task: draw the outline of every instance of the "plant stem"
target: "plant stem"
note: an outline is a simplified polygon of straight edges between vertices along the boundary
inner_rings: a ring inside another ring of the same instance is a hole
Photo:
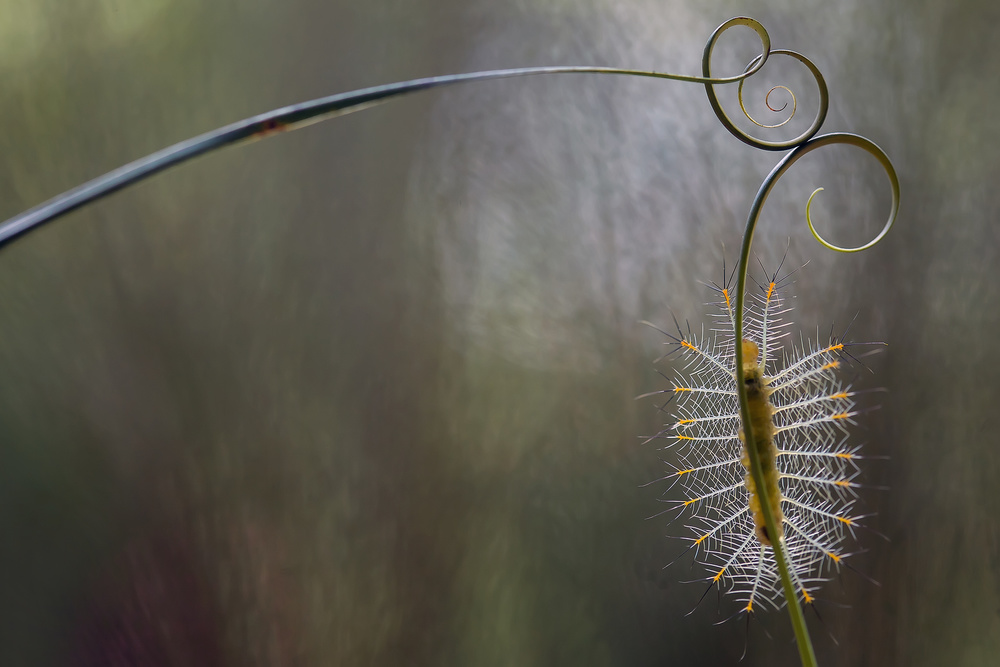
[[[738,271],[735,317],[735,356],[736,380],[740,405],[741,421],[743,425],[744,441],[750,463],[750,473],[757,489],[766,489],[759,449],[752,427],[745,384],[741,381],[743,364],[742,330],[747,270],[753,226],[749,224],[744,239]],[[772,540],[772,552],[779,571],[785,598],[803,667],[817,667],[817,662],[796,590],[791,579],[784,549],[784,536]],[[781,536],[782,532],[778,525],[770,502],[765,501],[760,503],[768,534],[772,536]],[[751,221],[756,223],[756,215]]]

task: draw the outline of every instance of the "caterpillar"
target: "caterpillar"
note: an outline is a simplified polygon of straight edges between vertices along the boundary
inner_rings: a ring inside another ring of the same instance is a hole
[[[845,547],[864,517],[856,513],[860,450],[848,443],[848,425],[854,424],[856,392],[837,378],[848,344],[833,335],[824,343],[803,340],[785,350],[782,345],[791,323],[782,320],[790,311],[782,296],[790,274],[778,279],[780,268],[757,283],[760,289],[746,299],[742,344],[743,366],[736,375],[732,275],[709,287],[716,293],[715,326],[698,334],[683,330],[675,318],[676,335],[659,330],[668,337],[666,358],[675,358],[680,369],[670,388],[653,394],[670,394],[672,421],[651,439],[667,439],[669,473],[655,481],[669,483],[668,491],[679,484],[685,498],[665,501],[678,520],[684,519],[689,550],[708,572],[703,581],[728,591],[742,606],[739,613],[751,613],[762,608],[780,608],[784,601],[772,544],[781,539],[794,586],[802,603],[813,603],[817,589],[853,555]],[[750,476],[736,387],[737,378],[746,385],[750,419],[762,466],[765,488],[757,488]],[[778,525],[778,535],[768,534],[761,510],[767,502]]]

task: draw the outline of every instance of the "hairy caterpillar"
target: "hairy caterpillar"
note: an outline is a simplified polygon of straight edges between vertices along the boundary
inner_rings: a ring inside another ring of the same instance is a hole
[[[826,344],[804,341],[783,351],[779,342],[788,335],[781,290],[788,277],[777,279],[779,267],[747,301],[743,334],[743,368],[735,369],[734,308],[730,277],[712,288],[718,295],[717,325],[706,335],[683,331],[675,319],[676,335],[665,332],[670,348],[665,357],[679,357],[681,369],[671,388],[654,394],[671,393],[673,421],[654,437],[668,440],[672,470],[659,480],[682,486],[685,499],[668,502],[678,518],[685,517],[690,551],[709,572],[703,581],[726,588],[743,606],[741,612],[751,613],[764,606],[778,608],[785,603],[772,550],[773,539],[782,541],[794,585],[802,602],[813,603],[816,590],[850,555],[844,545],[863,517],[855,513],[859,449],[848,445],[847,424],[853,423],[856,392],[836,379],[846,343],[832,336]],[[736,389],[737,378],[746,385],[751,426],[758,443],[764,477],[764,488],[758,489],[750,476]],[[768,503],[778,524],[778,535],[768,535],[760,505]]]

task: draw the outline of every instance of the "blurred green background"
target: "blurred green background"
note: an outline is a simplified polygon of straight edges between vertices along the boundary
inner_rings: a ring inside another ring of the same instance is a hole
[[[742,664],[794,664],[796,653],[782,612],[715,626],[733,610],[713,593],[689,616],[703,590],[688,559],[662,570],[683,548],[658,512],[660,453],[637,438],[661,427],[654,401],[632,397],[667,385],[652,367],[663,337],[636,322],[705,321],[706,287],[734,259],[747,210],[760,181],[779,157],[740,145],[714,119],[701,86],[652,80],[572,75],[485,83],[417,95],[309,129],[207,156],[90,206],[0,252],[0,665],[697,665]],[[872,526],[852,563],[880,586],[849,570],[825,587],[813,633],[822,665],[985,665],[1000,652],[1000,436],[997,335],[1000,318],[1000,147],[995,130],[1000,62],[995,3],[587,0],[318,2],[314,0],[0,0],[0,220],[152,150],[254,113],[322,95],[433,74],[530,65],[596,64],[698,73],[705,38],[730,15],[748,14],[764,22],[776,47],[804,51],[828,77],[833,103],[824,131],[851,130],[878,142],[896,162],[905,197],[898,225],[880,247],[856,256],[834,255],[811,240],[802,217],[807,194],[823,185],[814,211],[834,240],[859,243],[877,232],[888,206],[888,187],[873,161],[847,147],[814,152],[783,179],[765,210],[755,247],[764,264],[809,265],[796,274],[795,332],[853,325],[852,338],[890,343],[847,378],[889,392],[868,395],[855,441],[882,459],[866,462],[863,496]],[[816,97],[802,71],[776,60],[747,93],[759,113],[761,93],[779,82],[800,92],[798,121],[807,125]],[[735,30],[720,49],[718,71],[733,73],[755,53],[752,32]]]

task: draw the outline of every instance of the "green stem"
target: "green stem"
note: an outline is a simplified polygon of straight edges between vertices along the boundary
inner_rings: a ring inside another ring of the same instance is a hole
[[[747,273],[753,236],[762,208],[775,183],[796,161],[809,152],[830,144],[848,144],[862,149],[874,156],[883,167],[889,179],[892,192],[891,211],[883,228],[875,238],[862,246],[846,248],[834,245],[825,240],[815,229],[807,208],[807,218],[810,229],[816,239],[827,248],[841,252],[856,252],[872,247],[886,235],[896,219],[900,198],[900,188],[896,173],[888,157],[878,146],[866,138],[846,133],[833,133],[811,139],[788,153],[765,178],[751,206],[743,239],[737,274],[734,332],[735,336],[735,369],[743,369],[743,349],[741,345]],[[804,667],[815,667],[817,662],[796,590],[792,581],[782,539],[774,541],[772,546],[801,660]],[[759,449],[751,424],[746,387],[737,374],[737,387],[746,448],[751,465],[750,472],[757,489],[766,489]],[[762,512],[769,535],[782,535],[769,502],[761,502]]]
[[[817,662],[796,590],[791,579],[783,545],[784,538],[772,539],[772,551],[777,564],[787,605],[801,660],[803,667],[817,667]],[[766,484],[759,449],[751,424],[746,388],[737,371],[737,382],[745,445],[751,465],[750,471],[756,489],[766,489]],[[738,273],[734,330],[736,342],[735,369],[743,369],[743,346],[737,342],[742,340],[742,327],[744,307],[744,295],[752,233],[756,218],[752,217],[748,225],[742,248]],[[770,503],[765,501],[760,503],[768,534],[772,536],[782,535]]]

